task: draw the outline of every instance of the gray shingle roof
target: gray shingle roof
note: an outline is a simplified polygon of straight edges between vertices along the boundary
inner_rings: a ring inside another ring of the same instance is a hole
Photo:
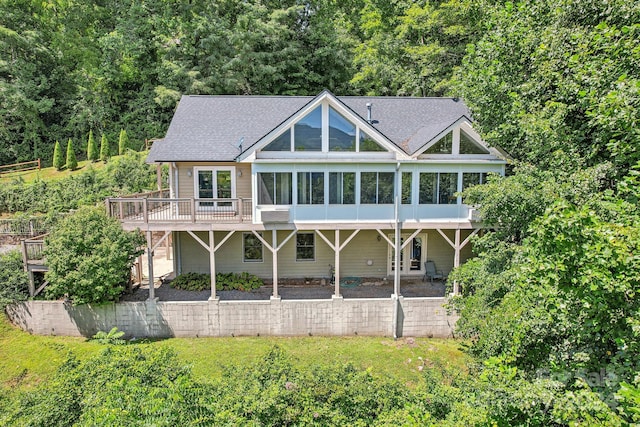
[[[233,161],[240,153],[238,146],[239,139],[244,137],[243,150],[249,149],[259,140],[317,97],[275,96],[183,96],[177,108],[165,138],[153,144],[147,162],[176,161]],[[470,114],[463,102],[448,98],[366,97],[335,97],[365,121],[367,117],[367,103],[371,103],[373,124],[376,129],[408,154],[412,154],[460,118]]]

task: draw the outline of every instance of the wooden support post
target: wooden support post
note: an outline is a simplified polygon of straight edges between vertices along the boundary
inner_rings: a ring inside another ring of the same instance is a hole
[[[158,163],[156,167],[157,188],[159,192],[160,191],[162,190],[162,163]]]
[[[455,229],[455,235],[454,258],[454,268],[460,267],[460,252],[461,248],[460,241],[460,229]],[[454,295],[459,295],[459,285],[457,281],[454,281],[453,287],[453,291]]]
[[[215,256],[215,250],[214,231],[210,229],[209,234],[209,244],[210,266],[211,288],[211,293],[210,300],[217,300],[216,291],[216,279]]]
[[[395,228],[395,239],[394,243],[395,253],[395,257],[394,264],[395,262],[394,275],[394,295],[399,298],[400,294],[400,264],[402,247],[401,240],[401,227],[398,221]]]
[[[272,299],[279,299],[278,290],[278,255],[277,234],[277,230],[272,230],[272,248],[275,248],[272,252],[273,266],[272,274],[273,278],[273,292]]]
[[[192,198],[191,201],[191,217],[192,223],[195,223],[196,221],[196,203],[195,198]]]
[[[335,296],[336,297],[340,297],[340,249],[341,251],[340,244],[340,230],[336,228],[335,232],[334,255],[335,253],[334,261],[335,265],[334,270]]]
[[[149,295],[149,300],[155,299],[154,277],[153,266],[153,253],[152,232],[147,230],[147,247],[148,269]]]
[[[239,198],[237,202],[237,206],[239,221],[241,224],[243,221],[243,210],[244,212],[243,199],[241,198]]]
[[[145,224],[149,223],[148,222],[148,199],[145,197],[143,200],[143,219]]]

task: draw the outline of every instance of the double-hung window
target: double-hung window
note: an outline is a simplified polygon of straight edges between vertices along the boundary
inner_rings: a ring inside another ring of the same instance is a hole
[[[243,262],[263,262],[263,245],[257,236],[252,233],[243,233]]]
[[[315,261],[315,233],[297,233],[296,238],[296,261]]]

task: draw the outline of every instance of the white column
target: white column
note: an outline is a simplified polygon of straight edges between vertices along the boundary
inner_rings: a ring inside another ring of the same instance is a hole
[[[216,279],[215,256],[215,250],[214,231],[210,229],[209,234],[209,243],[210,265],[211,294],[210,300],[217,300],[216,291]]]
[[[153,254],[152,235],[152,231],[147,231],[147,247],[148,269],[149,295],[149,300],[155,299],[154,277],[153,266]]]
[[[454,255],[454,268],[460,267],[460,252],[461,248],[460,241],[460,229],[456,229],[455,232]],[[453,291],[454,295],[459,295],[459,285],[457,281],[454,281],[454,287]]]
[[[272,273],[273,279],[273,292],[272,299],[279,299],[278,290],[278,255],[277,234],[277,230],[272,230],[272,247],[275,249],[272,251],[273,267]]]
[[[335,297],[340,297],[340,230],[336,228],[335,232],[334,253],[334,269]]]
[[[394,247],[395,249],[395,257],[394,264],[395,262],[394,275],[394,294],[396,297],[400,296],[400,263],[402,247],[401,240],[401,231],[400,224],[396,222]]]

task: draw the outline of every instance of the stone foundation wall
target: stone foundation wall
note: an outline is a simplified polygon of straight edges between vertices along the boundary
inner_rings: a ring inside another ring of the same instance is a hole
[[[75,306],[56,301],[30,301],[10,306],[6,309],[9,320],[24,330],[37,335],[58,335],[90,337],[100,330],[108,331],[115,326],[129,337],[206,337],[229,336],[291,336],[312,335],[335,336],[351,335],[394,336],[394,324],[397,336],[451,337],[457,316],[448,315],[442,305],[447,301],[443,298],[401,298],[369,299],[282,300],[253,301],[143,302],[127,302],[98,306],[87,305]],[[394,314],[394,307],[397,303],[398,310]]]

